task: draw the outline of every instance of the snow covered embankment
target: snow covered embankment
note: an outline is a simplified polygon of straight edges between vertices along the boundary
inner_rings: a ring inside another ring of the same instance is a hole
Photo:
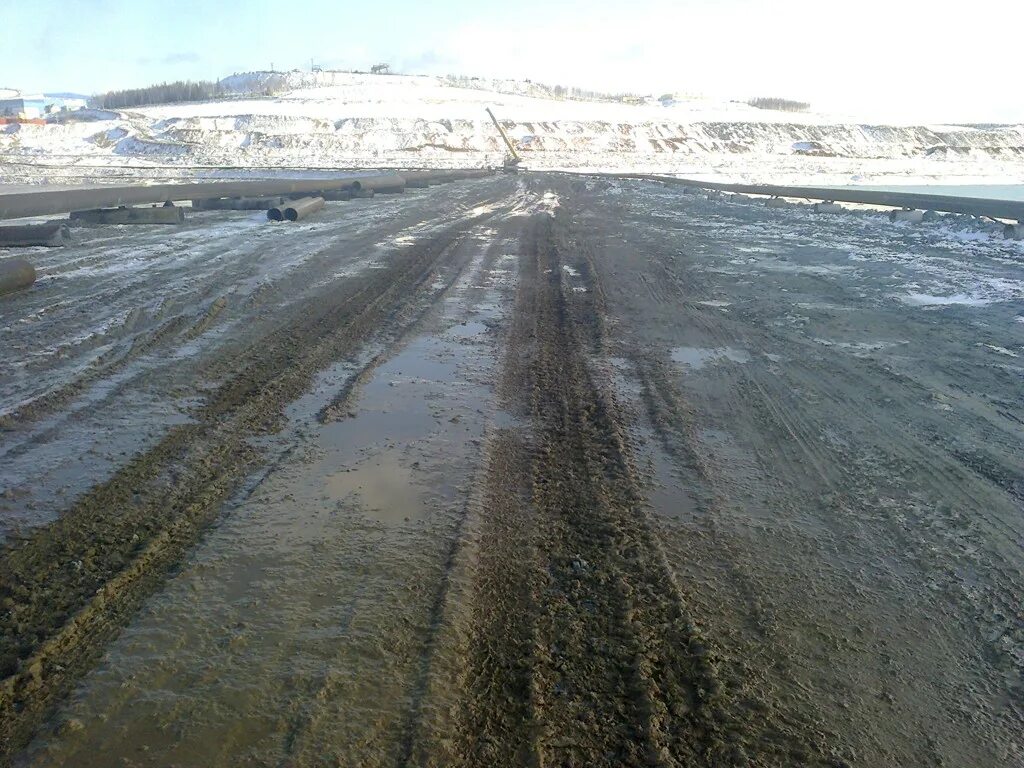
[[[260,168],[379,166],[384,167],[425,166],[454,167],[492,165],[499,162],[504,149],[483,108],[493,104],[530,168],[629,171],[690,174],[751,181],[839,183],[909,179],[1017,183],[1024,177],[1024,126],[982,128],[863,125],[812,114],[766,112],[731,103],[690,101],[667,105],[563,101],[523,94],[506,83],[457,88],[442,78],[369,76],[338,73],[294,73],[294,77],[254,73],[224,79],[233,88],[244,92],[243,98],[94,115],[94,120],[47,126],[8,126],[0,136],[0,172],[11,180],[30,181],[44,173],[53,179],[57,168],[75,167],[75,173],[97,173],[95,166],[234,166]],[[294,89],[278,95],[253,98],[254,94],[289,86]]]

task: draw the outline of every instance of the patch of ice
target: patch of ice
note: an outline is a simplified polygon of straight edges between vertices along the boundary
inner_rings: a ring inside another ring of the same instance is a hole
[[[1013,351],[1001,346],[986,343],[984,346],[998,353],[1006,356],[1015,357],[1015,358],[1020,356],[1019,354]]]
[[[917,306],[944,306],[951,305],[984,306],[990,304],[992,300],[969,294],[956,294],[948,296],[942,296],[919,293],[910,293],[897,297],[908,305]]]
[[[547,191],[543,196],[538,206],[540,210],[548,213],[553,216],[555,212],[560,206],[560,200],[558,195],[551,191]]]
[[[823,338],[817,337],[813,339],[816,343],[825,346],[852,350],[856,352],[876,351],[903,344],[907,344],[907,341],[864,341],[856,342],[834,341]]]

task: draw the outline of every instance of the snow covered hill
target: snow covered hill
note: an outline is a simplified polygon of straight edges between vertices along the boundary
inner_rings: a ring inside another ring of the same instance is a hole
[[[254,73],[230,76],[221,83],[233,95],[221,101],[150,107],[114,112],[87,112],[74,121],[45,125],[0,126],[0,181],[27,181],[122,174],[129,168],[188,173],[201,166],[225,166],[249,169],[375,167],[474,167],[500,164],[502,143],[483,108],[491,105],[516,142],[528,168],[658,172],[749,181],[837,183],[927,180],[970,183],[1019,183],[1024,180],[1024,126],[978,128],[945,126],[867,125],[845,117],[760,110],[738,103],[693,98],[637,103],[603,100],[581,101],[554,98],[553,89],[533,83],[326,72]]]

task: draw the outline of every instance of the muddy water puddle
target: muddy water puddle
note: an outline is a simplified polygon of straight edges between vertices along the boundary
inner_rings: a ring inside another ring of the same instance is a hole
[[[425,320],[422,332],[397,344],[384,362],[373,348],[322,373],[309,393],[288,408],[289,427],[264,442],[277,457],[271,470],[252,482],[163,591],[151,599],[22,759],[19,765],[356,765],[397,760],[416,705],[417,679],[430,647],[437,596],[444,583],[450,551],[459,532],[486,430],[509,419],[494,403],[497,334],[514,280],[509,274],[490,274],[487,237],[463,246],[474,250],[469,266]],[[356,377],[361,377],[339,419],[321,424],[317,416]],[[480,326],[481,333],[450,332]]]

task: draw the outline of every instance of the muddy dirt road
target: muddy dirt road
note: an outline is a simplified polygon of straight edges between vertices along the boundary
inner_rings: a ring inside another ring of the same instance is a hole
[[[1024,248],[943,223],[914,229],[866,213],[829,217],[684,196],[659,184],[527,175],[476,180],[380,200],[330,204],[324,215],[285,230],[243,213],[208,212],[175,233],[91,229],[76,248],[38,254],[40,284],[0,306],[5,365],[0,375],[0,547],[0,755],[14,766],[630,765],[659,766],[1018,766],[1024,759],[1024,469]]]

